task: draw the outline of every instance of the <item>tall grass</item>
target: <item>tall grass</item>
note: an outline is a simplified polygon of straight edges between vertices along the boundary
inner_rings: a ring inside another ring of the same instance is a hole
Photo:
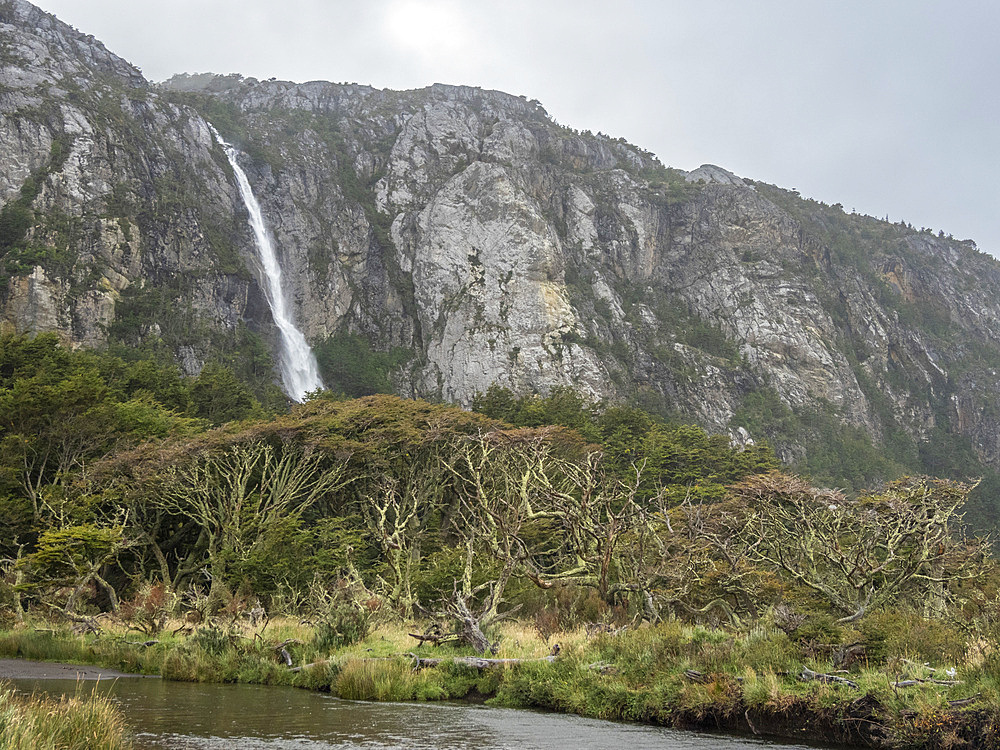
[[[0,686],[0,750],[127,750],[133,746],[121,711],[106,696],[95,694],[85,696],[79,688],[75,696],[56,699],[37,696],[26,697],[18,696],[11,688]]]
[[[163,655],[171,645],[167,642],[146,648],[126,643],[124,639],[112,638],[97,639],[73,634],[69,631],[40,631],[22,629],[0,633],[0,656],[80,664],[91,664],[133,673],[158,674]]]

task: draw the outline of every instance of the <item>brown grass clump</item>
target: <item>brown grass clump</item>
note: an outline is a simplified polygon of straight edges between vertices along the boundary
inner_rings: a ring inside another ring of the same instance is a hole
[[[84,695],[79,689],[75,696],[56,699],[34,695],[30,697],[19,696],[10,687],[0,687],[0,750],[127,750],[133,747],[122,713],[106,696],[96,694]]]

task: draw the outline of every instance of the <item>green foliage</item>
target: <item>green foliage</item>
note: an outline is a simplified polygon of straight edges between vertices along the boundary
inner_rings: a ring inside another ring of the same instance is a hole
[[[352,398],[380,393],[391,393],[394,389],[391,377],[411,358],[412,353],[404,349],[397,348],[387,352],[374,351],[367,340],[356,334],[346,333],[329,337],[317,343],[314,348],[323,381],[329,390]]]
[[[693,425],[668,425],[642,410],[631,406],[608,404],[591,404],[570,388],[554,387],[548,396],[517,396],[508,389],[493,384],[485,394],[479,394],[473,399],[472,410],[517,426],[536,427],[546,425],[560,425],[574,429],[587,440],[601,446],[604,456],[604,464],[614,475],[627,477],[636,465],[643,465],[645,473],[644,492],[651,493],[660,488],[673,486],[678,500],[684,497],[691,488],[701,499],[720,499],[725,485],[752,474],[761,473],[777,468],[777,460],[767,445],[751,446],[743,450],[735,449],[725,435],[710,435]]]
[[[836,622],[831,612],[811,612],[806,618],[792,633],[793,637],[799,642],[805,644],[832,644],[841,642],[843,630]]]
[[[783,402],[777,392],[770,388],[763,388],[747,394],[731,420],[731,425],[744,427],[752,435],[765,437],[779,447],[805,445],[804,455],[793,467],[809,477],[817,484],[846,487],[852,491],[868,487],[880,480],[899,478],[911,467],[896,460],[873,442],[867,433],[860,428],[845,424],[831,408],[807,409],[797,413]]]
[[[239,382],[237,392],[224,409],[216,410],[203,399],[194,410],[198,413],[221,412],[245,415],[259,412],[258,403],[270,411],[283,411],[287,406],[287,400],[275,383],[275,369],[268,348],[259,335],[242,326],[224,333],[210,329],[185,301],[191,291],[185,283],[178,282],[162,286],[130,287],[124,291],[116,307],[116,316],[108,331],[112,351],[120,358],[139,362],[150,360],[172,365],[175,351],[182,347],[200,343],[204,350],[211,353],[204,390],[211,390],[220,370],[228,370]],[[173,402],[179,410],[189,411],[192,403],[178,392],[174,394]],[[247,404],[243,391],[248,389],[255,404]]]
[[[193,411],[195,415],[217,425],[227,422],[246,418],[259,412],[260,406],[247,387],[233,373],[229,368],[209,363],[190,385],[190,397]]]
[[[325,612],[316,628],[314,642],[316,648],[320,653],[327,654],[334,650],[357,643],[367,637],[370,631],[370,624],[368,615],[358,607],[348,602],[341,601],[336,603]]]
[[[335,582],[351,562],[353,550],[365,548],[365,542],[357,528],[358,522],[355,518],[319,517],[304,523],[298,518],[287,517],[274,521],[254,542],[244,556],[228,560],[230,579],[235,588],[250,591],[266,604],[283,591],[306,592],[317,581]]]
[[[4,630],[12,628],[15,622],[15,613],[18,603],[18,594],[15,592],[14,587],[0,577],[0,630]]]
[[[962,662],[966,655],[966,637],[956,624],[928,618],[903,606],[873,613],[862,620],[859,626],[866,648],[866,656],[873,665],[889,660],[907,659],[921,663],[954,665]]]

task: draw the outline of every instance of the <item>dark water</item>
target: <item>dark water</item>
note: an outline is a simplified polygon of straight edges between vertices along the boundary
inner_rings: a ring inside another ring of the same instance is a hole
[[[768,747],[792,750],[806,746],[778,744],[754,740],[600,721],[571,716],[458,704],[422,703],[369,703],[345,701],[322,694],[291,688],[239,685],[205,685],[149,679],[121,679],[113,683],[82,683],[81,690],[111,692],[137,734],[137,747],[200,750],[316,750],[343,748],[430,750],[602,750],[621,748],[628,750],[737,750]],[[77,682],[60,680],[12,680],[17,689],[55,694],[76,692]]]

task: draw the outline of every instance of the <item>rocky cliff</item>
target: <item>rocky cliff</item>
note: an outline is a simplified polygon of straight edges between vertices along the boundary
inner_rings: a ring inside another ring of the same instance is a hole
[[[54,330],[81,346],[126,345],[170,353],[189,372],[226,355],[269,380],[265,353],[273,344],[272,326],[253,263],[253,243],[230,169],[207,127],[209,122],[246,154],[245,166],[271,225],[300,325],[320,352],[349,340],[382,367],[398,393],[467,403],[495,383],[523,393],[570,385],[592,397],[622,399],[744,439],[770,437],[788,460],[804,460],[819,478],[865,480],[903,470],[967,471],[1000,466],[1000,332],[1000,265],[972,244],[851,213],[707,165],[689,173],[666,168],[639,147],[555,124],[538,103],[494,91],[438,85],[408,93],[321,82],[299,84],[211,75],[179,76],[157,87],[102,46],[21,0],[0,3],[0,202],[0,246],[8,279],[0,301],[7,325],[24,330]]]

